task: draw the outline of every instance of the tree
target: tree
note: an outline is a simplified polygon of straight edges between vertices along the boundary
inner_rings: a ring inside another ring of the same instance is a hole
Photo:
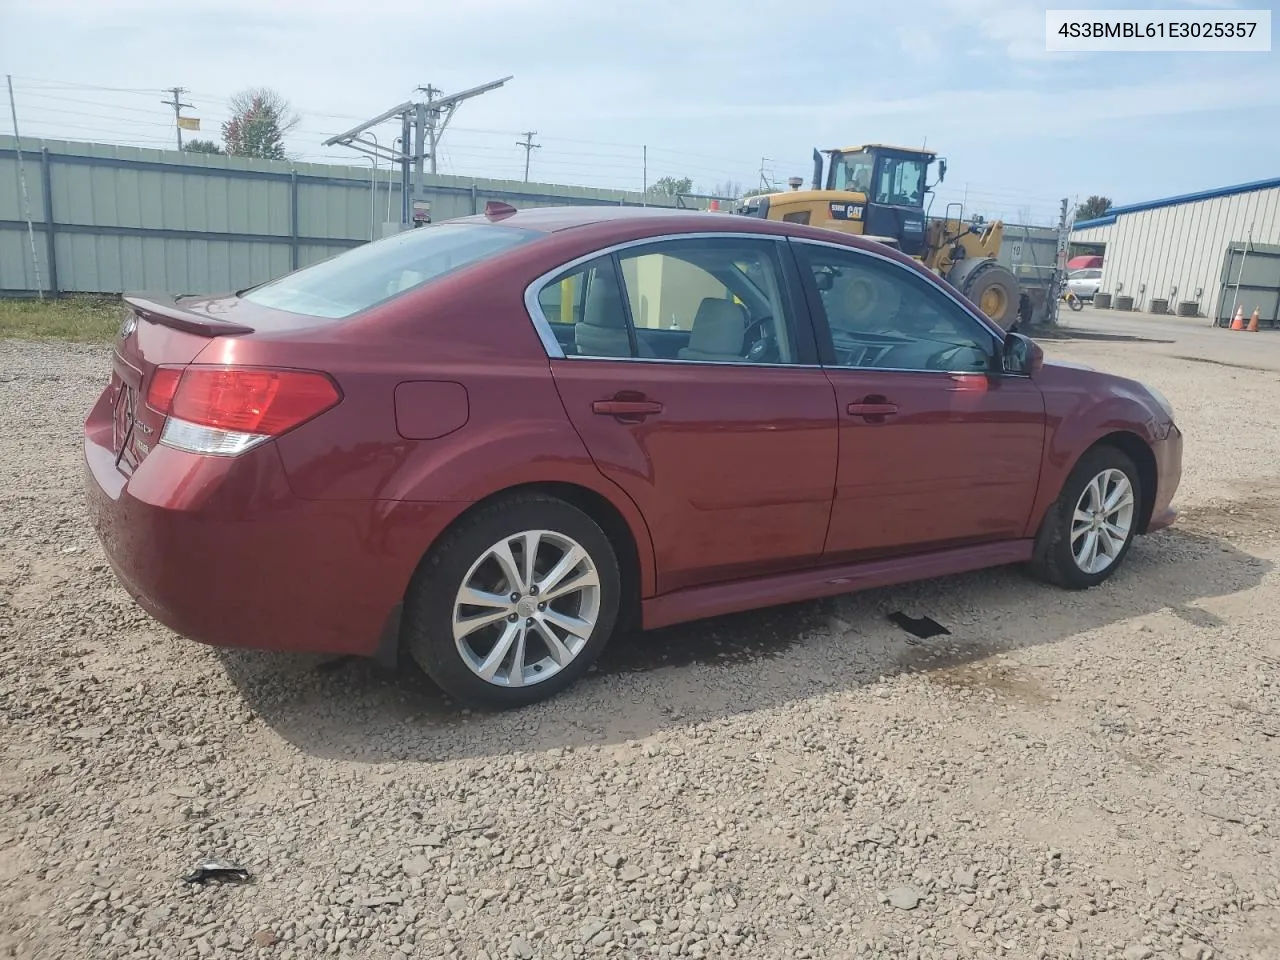
[[[1103,216],[1111,209],[1112,203],[1109,198],[1098,195],[1092,195],[1084,202],[1078,205],[1075,215],[1075,220],[1079,221],[1095,219]]]
[[[725,182],[717,184],[711,192],[715,196],[727,198],[738,199],[744,196],[744,190],[743,185],[739,182],[730,180]]]
[[[220,155],[224,153],[223,149],[219,144],[212,140],[193,139],[184,143],[183,148],[184,152],[200,154],[207,154]]]
[[[301,118],[293,111],[288,101],[271,88],[249,88],[235,95],[229,103],[233,118],[222,125],[222,133],[227,155],[266,159],[286,159],[284,136],[299,123]]]
[[[680,194],[687,194],[691,192],[693,184],[691,178],[686,177],[680,178],[669,176],[664,176],[653,183],[648,190],[649,195],[673,198]]]

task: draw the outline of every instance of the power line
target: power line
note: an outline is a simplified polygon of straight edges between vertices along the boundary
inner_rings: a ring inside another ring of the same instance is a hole
[[[40,101],[49,100],[86,106],[91,106],[105,109],[147,114],[154,116],[158,113],[152,108],[136,107],[123,104],[106,103],[96,100],[86,100],[82,98],[62,96],[27,90],[23,90],[23,97],[27,100],[35,100]],[[54,108],[44,106],[41,102],[34,105],[43,110],[53,110]]]
[[[46,86],[65,89],[78,89],[141,94],[150,94],[156,92],[154,88],[126,88],[75,83],[60,80],[19,76],[15,75],[14,79]]]

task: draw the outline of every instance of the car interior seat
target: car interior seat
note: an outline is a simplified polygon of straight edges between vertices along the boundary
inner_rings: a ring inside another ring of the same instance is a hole
[[[597,277],[590,283],[583,308],[583,319],[575,325],[574,337],[578,355],[597,357],[632,357],[631,346],[626,323],[626,311],[616,283]],[[639,357],[655,357],[655,352],[638,336],[637,348]]]
[[[741,306],[731,300],[709,297],[702,300],[694,317],[688,345],[678,352],[679,359],[729,362],[736,361],[741,362],[744,358],[744,342],[747,315]]]

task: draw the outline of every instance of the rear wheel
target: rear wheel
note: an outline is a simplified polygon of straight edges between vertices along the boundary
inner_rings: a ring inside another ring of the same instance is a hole
[[[1058,498],[1048,511],[1038,536],[1031,566],[1034,573],[1043,580],[1071,589],[1083,589],[1099,584],[1111,576],[1124,560],[1137,531],[1142,493],[1137,469],[1127,455],[1114,447],[1100,446],[1086,453],[1069,476]]]
[[[617,618],[620,590],[618,560],[606,534],[588,515],[561,500],[541,495],[525,495],[495,503],[466,518],[434,549],[410,588],[405,612],[405,640],[412,657],[441,688],[461,703],[512,708],[545,699],[568,687],[586,671],[608,641]]]

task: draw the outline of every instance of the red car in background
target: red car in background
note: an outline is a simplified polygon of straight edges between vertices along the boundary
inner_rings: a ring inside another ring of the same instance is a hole
[[[208,644],[394,657],[403,649],[458,700],[510,707],[547,697],[580,676],[620,625],[647,627],[983,567],[1024,562],[1045,579],[1073,589],[1094,586],[1116,572],[1136,536],[1170,524],[1183,444],[1168,403],[1155,389],[1114,375],[1045,362],[1032,340],[1002,331],[920,265],[876,243],[800,225],[693,212],[576,207],[489,213],[423,227],[351,251],[233,296],[191,298],[131,297],[113,353],[113,375],[85,421],[86,486],[94,524],[119,579],[144,608],[179,634]]]

